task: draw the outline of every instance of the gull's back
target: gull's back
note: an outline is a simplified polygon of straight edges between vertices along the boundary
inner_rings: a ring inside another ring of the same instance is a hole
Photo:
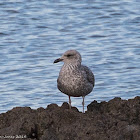
[[[81,70],[86,74],[86,78],[88,82],[92,84],[94,88],[95,83],[95,79],[94,75],[90,69],[86,66],[85,65],[81,65]]]

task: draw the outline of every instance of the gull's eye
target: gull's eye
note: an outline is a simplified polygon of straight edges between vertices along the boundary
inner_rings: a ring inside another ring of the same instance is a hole
[[[69,57],[73,56],[73,54],[72,54],[68,54],[64,56]]]
[[[68,54],[67,57],[73,56],[72,55],[72,54]]]

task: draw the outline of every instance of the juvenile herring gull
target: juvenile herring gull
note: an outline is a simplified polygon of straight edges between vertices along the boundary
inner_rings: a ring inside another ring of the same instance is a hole
[[[61,69],[59,75],[58,79],[57,80],[57,86],[60,91],[65,94],[69,96],[69,106],[71,109],[71,101],[70,97],[72,96],[74,97],[78,97],[82,96],[83,100],[82,104],[83,106],[83,113],[84,111],[84,99],[86,95],[90,93],[93,89],[95,82],[94,74],[92,72],[87,66],[81,65],[82,60],[79,52],[75,50],[68,50],[61,56],[62,57],[57,59],[53,62],[56,63],[62,61],[64,62],[64,64]]]

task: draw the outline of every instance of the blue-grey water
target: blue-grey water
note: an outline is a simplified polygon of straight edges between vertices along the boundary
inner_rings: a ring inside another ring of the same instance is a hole
[[[139,0],[118,0],[114,1],[108,0],[46,0],[1,0],[0,3],[0,112],[5,112],[17,106],[29,106],[34,109],[41,107],[46,107],[49,103],[54,103],[61,105],[64,101],[68,101],[68,97],[60,92],[57,88],[57,83],[56,81],[61,67],[64,63],[52,64],[55,59],[60,57],[62,53],[69,49],[76,49],[81,53],[83,60],[83,64],[89,66],[94,73],[96,80],[96,84],[92,93],[85,97],[85,107],[94,100],[101,101],[107,101],[115,97],[120,97],[124,99],[134,98],[136,96],[140,96],[140,4]],[[78,107],[79,110],[82,110],[82,98],[72,98],[72,105]]]

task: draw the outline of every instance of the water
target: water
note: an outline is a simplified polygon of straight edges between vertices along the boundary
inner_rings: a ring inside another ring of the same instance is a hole
[[[34,109],[40,107],[46,107],[49,103],[54,103],[61,105],[64,101],[68,101],[68,97],[60,92],[57,88],[56,80],[58,76],[62,63],[57,64],[53,64],[53,62],[56,58],[60,57],[62,53],[69,49],[76,49],[82,54],[83,60],[83,64],[89,66],[94,73],[96,80],[96,84],[93,92],[86,97],[86,107],[92,100],[103,101],[107,101],[115,97],[120,97],[124,99],[132,98],[136,96],[140,96],[140,3],[136,0],[119,0],[113,1],[109,0],[105,1],[101,0],[72,0],[74,1],[66,0],[23,0],[25,1],[17,0],[1,0],[0,3],[0,112],[5,112],[17,106],[29,106]],[[82,98],[72,98],[72,105],[78,107],[79,110],[82,110]]]

